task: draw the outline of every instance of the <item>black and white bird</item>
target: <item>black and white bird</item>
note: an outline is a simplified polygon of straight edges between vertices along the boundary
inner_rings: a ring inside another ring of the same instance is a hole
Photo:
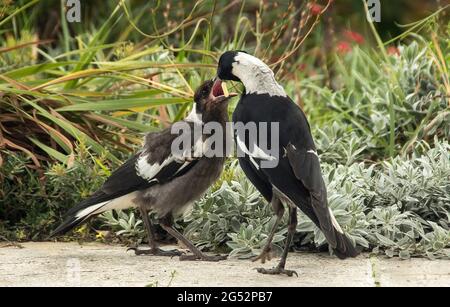
[[[287,255],[297,224],[297,208],[304,212],[322,231],[334,252],[339,258],[354,257],[359,254],[351,241],[344,233],[328,206],[326,187],[322,177],[319,159],[307,119],[304,113],[287,95],[283,87],[278,84],[271,69],[259,59],[242,51],[228,51],[221,55],[218,66],[217,79],[239,81],[244,85],[245,89],[233,114],[233,122],[235,126],[239,123],[255,123],[258,128],[260,123],[268,123],[267,127],[270,141],[272,130],[269,123],[279,123],[279,129],[278,144],[268,144],[267,148],[278,147],[280,154],[276,157],[269,155],[268,150],[258,147],[259,137],[240,139],[240,135],[234,134],[237,147],[246,155],[239,158],[240,165],[249,179],[272,206],[277,216],[277,221],[261,254],[255,260],[259,259],[264,263],[266,259],[270,259],[271,242],[278,225],[284,213],[283,202],[289,209],[289,221],[287,241],[281,260],[277,267],[269,270],[261,268],[258,272],[266,274],[285,274],[292,276],[296,271],[285,270],[285,266]],[[277,158],[276,167],[263,167],[262,162]]]
[[[200,251],[186,238],[173,227],[174,216],[180,215],[212,185],[219,177],[222,171],[226,155],[209,157],[205,156],[205,147],[211,134],[200,134],[197,140],[192,139],[192,147],[183,150],[181,154],[172,151],[172,144],[176,138],[180,136],[169,127],[159,132],[147,133],[143,147],[108,178],[101,188],[90,197],[71,209],[66,215],[65,221],[55,230],[51,236],[55,236],[63,234],[91,218],[103,212],[114,209],[139,208],[147,232],[150,249],[134,249],[137,255],[180,256],[180,260],[192,260],[217,261],[226,258],[223,256],[207,256]],[[182,122],[190,127],[192,132],[197,128],[201,128],[207,123],[213,122],[219,123],[225,133],[225,126],[228,119],[227,107],[229,98],[236,94],[224,95],[220,82],[207,81],[198,88],[194,96],[195,103],[192,111]],[[172,250],[166,251],[159,248],[155,241],[154,227],[148,215],[150,211],[155,212],[163,229],[187,246],[194,255],[183,255],[179,250]],[[218,136],[225,140],[227,133]]]

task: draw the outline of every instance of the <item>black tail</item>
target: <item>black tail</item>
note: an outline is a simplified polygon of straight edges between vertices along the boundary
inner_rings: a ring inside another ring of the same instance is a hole
[[[66,218],[62,224],[61,224],[50,234],[49,239],[53,238],[54,237],[62,235],[78,226],[83,223],[86,219],[81,220],[74,217],[70,217]]]
[[[307,210],[309,209],[303,211],[321,230],[325,237],[329,245],[333,250],[337,257],[341,259],[345,259],[349,257],[354,257],[358,256],[360,252],[356,249],[352,242],[344,232],[335,218],[332,211],[327,205],[326,201],[322,201],[321,203],[317,202],[315,198],[312,198],[312,202],[313,206],[316,210]],[[319,204],[326,204],[323,206],[319,206]]]
[[[335,218],[332,211],[328,206],[326,200],[317,200],[319,198],[311,197],[312,209],[305,206],[302,208],[304,213],[320,228],[326,239],[329,245],[333,250],[337,257],[341,259],[345,259],[349,257],[354,257],[358,256],[360,252],[355,247],[352,242],[344,232]]]
[[[66,214],[63,223],[56,228],[50,235],[49,238],[52,238],[56,236],[62,235],[78,226],[87,220],[92,216],[97,214],[101,212],[102,208],[107,204],[107,200],[110,198],[102,192],[96,192],[89,198],[83,201],[69,210]]]
[[[355,257],[359,255],[359,251],[355,248],[351,240],[344,234],[340,233],[336,230],[336,244],[337,242],[336,248],[333,249],[334,252],[339,259],[345,259],[349,257]]]
[[[340,259],[344,259],[348,257],[356,257],[359,253],[354,247],[352,242],[344,233],[328,205],[327,198],[327,192],[325,184],[322,177],[320,163],[317,155],[311,154],[305,150],[299,150],[290,143],[286,150],[288,159],[292,169],[297,179],[300,180],[304,187],[307,191],[302,192],[298,190],[299,193],[291,193],[292,199],[295,203],[322,231],[328,243]],[[309,203],[303,194],[309,192]]]

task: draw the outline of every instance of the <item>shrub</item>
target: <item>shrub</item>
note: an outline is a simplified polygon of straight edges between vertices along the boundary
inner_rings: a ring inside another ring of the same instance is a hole
[[[361,163],[350,165],[323,164],[324,175],[328,188],[329,204],[342,227],[358,245],[364,247],[366,251],[383,252],[389,257],[398,256],[402,258],[421,256],[450,259],[450,234],[450,146],[447,142],[437,143],[437,147],[425,150],[423,155],[416,155],[406,160],[400,157],[375,165]],[[272,209],[249,182],[234,162],[229,166],[222,180],[194,205],[193,210],[179,222],[179,228],[200,247],[205,249],[227,251],[232,255],[244,258],[254,256],[260,252],[275,221]],[[326,240],[318,228],[304,214],[300,213],[295,248],[299,249],[313,246],[320,247],[326,245]],[[119,213],[123,222],[118,222],[108,214],[104,214],[106,225],[125,224],[122,230],[131,229],[129,233],[136,233],[135,227],[129,225],[130,215]],[[281,250],[284,243],[287,219],[285,215],[284,221],[279,227],[274,239],[275,249]]]
[[[380,160],[400,154],[404,156],[414,151],[414,146],[423,139],[432,144],[435,136],[444,140],[450,138],[450,113],[448,108],[450,96],[447,83],[448,76],[442,72],[440,65],[450,66],[450,62],[439,64],[434,50],[428,45],[414,42],[399,47],[399,54],[391,55],[386,60],[375,54],[369,54],[357,47],[343,59],[336,57],[334,68],[337,72],[333,88],[322,86],[320,78],[304,78],[297,87],[301,89],[300,94],[306,113],[313,119],[312,126],[316,135],[317,145],[322,154],[324,161],[350,165],[355,161],[366,159],[374,161]],[[443,53],[450,51],[446,45]]]
[[[29,168],[30,158],[20,154],[3,151],[5,159],[4,164],[0,170],[0,181],[2,185],[0,192],[0,231],[2,236],[14,240],[44,240],[62,219],[62,215],[71,207],[75,205],[82,199],[88,196],[98,188],[109,174],[109,170],[105,165],[106,161],[105,156],[97,157],[91,156],[85,146],[79,145],[77,151],[77,155],[70,168],[61,163],[57,163],[48,165],[46,171],[36,170]]]

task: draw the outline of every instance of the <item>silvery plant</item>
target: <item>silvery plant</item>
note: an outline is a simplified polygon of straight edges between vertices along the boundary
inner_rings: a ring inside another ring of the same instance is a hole
[[[405,259],[418,256],[423,256],[433,259],[450,259],[450,165],[450,146],[448,142],[439,142],[435,140],[436,148],[429,148],[427,144],[423,143],[422,153],[413,155],[409,158],[400,157],[378,164],[355,163],[348,165],[333,163],[324,163],[323,169],[328,190],[329,203],[337,220],[356,243],[367,251]],[[241,172],[236,162],[231,161],[220,181],[213,186],[204,197],[194,205],[191,211],[178,221],[178,226],[196,245],[205,250],[225,251],[236,257],[249,258],[258,254],[264,246],[272,225],[275,221],[270,207],[266,206],[261,196]],[[303,249],[307,247],[326,248],[326,240],[322,233],[306,216],[299,214],[299,221],[294,249]],[[139,235],[140,221],[131,217],[131,213],[120,212],[118,216],[104,215],[106,225],[122,225],[119,235]],[[281,250],[284,240],[286,216],[273,240],[275,252]],[[135,221],[136,225],[130,225],[130,221]]]

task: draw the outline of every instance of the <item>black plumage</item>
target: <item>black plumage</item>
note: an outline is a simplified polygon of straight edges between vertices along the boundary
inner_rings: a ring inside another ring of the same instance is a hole
[[[307,119],[302,110],[285,94],[284,90],[276,81],[273,73],[268,66],[258,59],[248,54],[236,51],[231,51],[223,54],[220,59],[218,69],[218,79],[240,81],[245,85],[245,92],[242,96],[233,114],[233,123],[256,123],[256,128],[262,123],[279,123],[279,136],[276,144],[269,143],[274,132],[269,124],[267,132],[268,150],[275,147],[279,148],[279,154],[277,166],[273,168],[265,168],[261,166],[266,157],[257,154],[252,148],[260,148],[259,137],[252,139],[256,142],[250,145],[250,139],[240,140],[236,135],[238,147],[245,146],[246,156],[239,158],[240,165],[247,176],[268,202],[271,202],[278,217],[277,226],[284,212],[283,203],[287,205],[290,213],[288,238],[281,262],[277,267],[271,270],[259,269],[260,273],[275,274],[283,273],[291,275],[296,273],[284,269],[288,249],[295,231],[295,227],[297,223],[296,211],[297,207],[308,216],[323,232],[329,244],[339,258],[354,257],[358,254],[351,241],[343,232],[328,207],[326,187],[322,177],[319,159]],[[276,225],[269,237],[268,243],[259,257],[263,262],[270,257],[270,245],[276,228]]]
[[[177,133],[172,133],[172,126],[158,132],[150,133],[146,135],[143,148],[116,170],[111,175],[97,192],[70,210],[66,215],[65,221],[53,232],[52,236],[60,235],[76,227],[90,218],[108,210],[135,207],[139,208],[148,234],[150,249],[146,250],[135,249],[136,254],[167,255],[167,256],[182,255],[179,251],[163,251],[157,247],[154,237],[154,228],[148,217],[149,210],[155,212],[159,218],[161,226],[172,235],[182,242],[193,252],[192,256],[183,255],[181,259],[192,260],[198,259],[214,261],[224,259],[223,256],[207,256],[202,253],[188,240],[172,227],[174,216],[181,214],[196,200],[220,177],[226,155],[209,157],[205,156],[203,151],[200,155],[195,155],[204,145],[210,135],[201,134],[199,140],[194,139],[194,128],[200,128],[208,122],[218,122],[224,128],[228,119],[227,110],[227,102],[229,97],[224,97],[220,84],[208,81],[198,88],[194,97],[195,104],[193,110],[183,123],[191,128],[192,148],[184,148],[182,153],[172,151],[172,144],[180,135],[181,131]],[[222,138],[226,137],[224,132]]]

